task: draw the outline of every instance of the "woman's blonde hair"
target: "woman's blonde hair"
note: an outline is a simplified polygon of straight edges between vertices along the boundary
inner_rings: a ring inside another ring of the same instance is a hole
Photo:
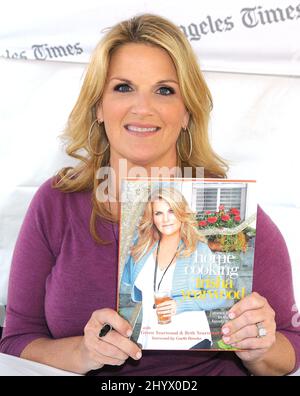
[[[181,222],[180,233],[180,238],[183,243],[177,253],[177,256],[186,257],[190,256],[196,249],[199,241],[206,242],[205,237],[199,234],[197,224],[195,213],[192,212],[185,198],[179,190],[172,187],[164,187],[153,191],[150,195],[146,204],[145,209],[138,227],[137,243],[131,248],[131,254],[135,262],[136,262],[148,252],[156,241],[160,240],[161,235],[154,222],[153,203],[158,200],[164,200],[170,207],[173,211],[176,218]]]
[[[103,122],[100,126],[100,135],[95,133],[89,138],[89,132],[91,125],[96,119],[96,109],[102,98],[112,54],[123,45],[130,43],[139,43],[156,46],[165,49],[172,59],[176,68],[180,87],[184,103],[190,115],[188,127],[192,138],[192,152],[190,158],[184,162],[178,158],[178,162],[183,172],[184,167],[191,167],[195,176],[197,167],[204,167],[204,177],[225,177],[227,168],[226,164],[212,149],[209,142],[208,133],[209,114],[212,108],[212,98],[198,65],[196,57],[188,41],[181,30],[173,23],[159,16],[150,14],[143,14],[119,23],[110,29],[97,46],[92,55],[78,99],[68,119],[62,138],[65,142],[67,154],[80,161],[75,167],[66,167],[59,171],[54,180],[53,187],[65,192],[74,192],[86,190],[92,190],[92,212],[90,222],[90,230],[93,237],[98,243],[107,243],[96,233],[96,222],[98,216],[111,222],[116,221],[111,212],[105,207],[104,203],[97,200],[96,194],[97,188],[101,182],[96,176],[97,171],[102,167],[109,165],[110,155],[110,149],[105,150],[108,143]],[[187,158],[189,151],[188,133],[180,132],[177,144],[182,157]]]

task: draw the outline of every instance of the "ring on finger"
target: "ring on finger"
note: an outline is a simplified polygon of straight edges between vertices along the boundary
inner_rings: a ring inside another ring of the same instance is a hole
[[[263,323],[262,322],[258,322],[257,324],[256,322],[257,332],[257,336],[255,337],[260,338],[265,337],[267,335],[267,331],[263,325]]]

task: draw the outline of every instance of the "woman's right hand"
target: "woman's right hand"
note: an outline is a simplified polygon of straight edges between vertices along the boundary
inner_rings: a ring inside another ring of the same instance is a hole
[[[175,300],[173,299],[169,299],[157,305],[157,314],[159,315],[163,315],[168,317],[170,316],[174,316],[176,313],[177,309],[177,305]]]
[[[120,366],[130,357],[136,360],[140,359],[142,355],[140,348],[135,343],[129,339],[132,333],[131,325],[115,311],[111,309],[105,308],[93,312],[91,317],[84,329],[84,335],[81,340],[78,350],[79,354],[79,360],[82,371],[85,373],[89,371],[101,368],[105,365],[109,365]],[[105,323],[109,324],[114,328],[103,337],[99,338],[99,332]]]

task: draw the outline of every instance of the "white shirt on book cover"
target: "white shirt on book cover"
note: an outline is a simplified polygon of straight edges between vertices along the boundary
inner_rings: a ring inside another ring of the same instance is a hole
[[[154,300],[154,283],[155,261],[152,253],[150,254],[146,261],[135,282],[135,286],[142,291],[142,324],[140,334],[137,342],[142,345],[142,349],[178,349],[182,350],[189,349],[205,339],[211,340],[211,335],[209,326],[205,311],[187,311],[172,316],[171,323],[165,324],[158,324],[156,309],[153,308]],[[176,263],[175,261],[169,268],[162,279],[163,274],[165,270],[157,269],[156,288],[162,278],[159,290],[172,290],[173,277]]]

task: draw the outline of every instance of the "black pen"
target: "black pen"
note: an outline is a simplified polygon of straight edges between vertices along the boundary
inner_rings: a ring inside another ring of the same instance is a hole
[[[102,327],[99,332],[99,338],[101,338],[108,334],[112,329],[112,326],[110,324],[106,323],[102,326]]]

